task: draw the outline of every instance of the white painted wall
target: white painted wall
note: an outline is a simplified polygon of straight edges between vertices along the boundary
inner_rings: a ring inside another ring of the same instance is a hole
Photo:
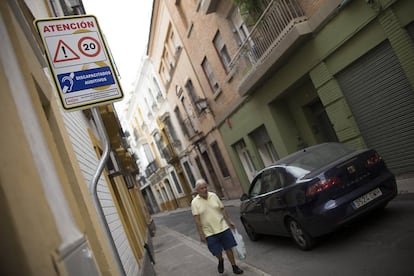
[[[64,119],[65,125],[68,132],[80,167],[86,183],[89,186],[97,167],[99,161],[97,158],[87,130],[90,128],[96,133],[94,125],[91,121],[90,123],[81,111],[65,112],[62,111],[62,115]],[[98,183],[97,189],[98,193],[98,197],[103,208],[104,213],[117,249],[121,259],[124,269],[128,275],[138,275],[139,268],[134,255],[130,246],[123,226],[120,219],[110,191],[104,177],[101,176]]]

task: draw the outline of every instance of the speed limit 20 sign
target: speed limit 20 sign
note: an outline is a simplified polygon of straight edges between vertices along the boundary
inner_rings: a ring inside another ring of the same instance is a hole
[[[97,19],[91,15],[85,16],[79,16],[43,19],[36,20],[34,23],[42,39],[46,50],[46,54],[50,68],[53,74],[53,79],[60,96],[61,102],[65,110],[72,110],[85,109],[94,106],[123,99],[123,93],[116,74],[107,48],[99,27]]]

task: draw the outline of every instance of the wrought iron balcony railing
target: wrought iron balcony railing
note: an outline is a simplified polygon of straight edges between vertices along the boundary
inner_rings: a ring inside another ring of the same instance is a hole
[[[190,139],[198,134],[198,130],[196,129],[195,122],[193,122],[190,118],[186,117],[188,118],[184,119],[183,123],[187,131],[185,134],[187,135],[189,139]]]
[[[254,26],[250,31],[249,35],[244,41],[230,62],[230,72],[237,72],[237,74],[245,74],[256,65],[261,63],[283,40],[286,35],[297,24],[307,20],[297,0],[272,0],[269,4]]]
[[[158,166],[156,161],[155,160],[151,162],[150,162],[146,168],[145,171],[146,177],[150,177],[153,174],[158,170]]]
[[[162,148],[161,153],[162,157],[169,163],[174,162],[178,157],[172,145],[166,145]]]

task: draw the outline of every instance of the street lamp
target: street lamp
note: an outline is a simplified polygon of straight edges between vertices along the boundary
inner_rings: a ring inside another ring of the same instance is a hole
[[[195,101],[195,102],[197,109],[200,113],[206,109],[208,108],[208,103],[207,99],[203,98],[205,99],[199,99]]]

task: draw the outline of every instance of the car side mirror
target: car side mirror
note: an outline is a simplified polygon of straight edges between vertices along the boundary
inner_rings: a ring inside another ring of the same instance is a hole
[[[248,195],[244,193],[241,197],[240,200],[243,201],[248,200],[249,199]]]

